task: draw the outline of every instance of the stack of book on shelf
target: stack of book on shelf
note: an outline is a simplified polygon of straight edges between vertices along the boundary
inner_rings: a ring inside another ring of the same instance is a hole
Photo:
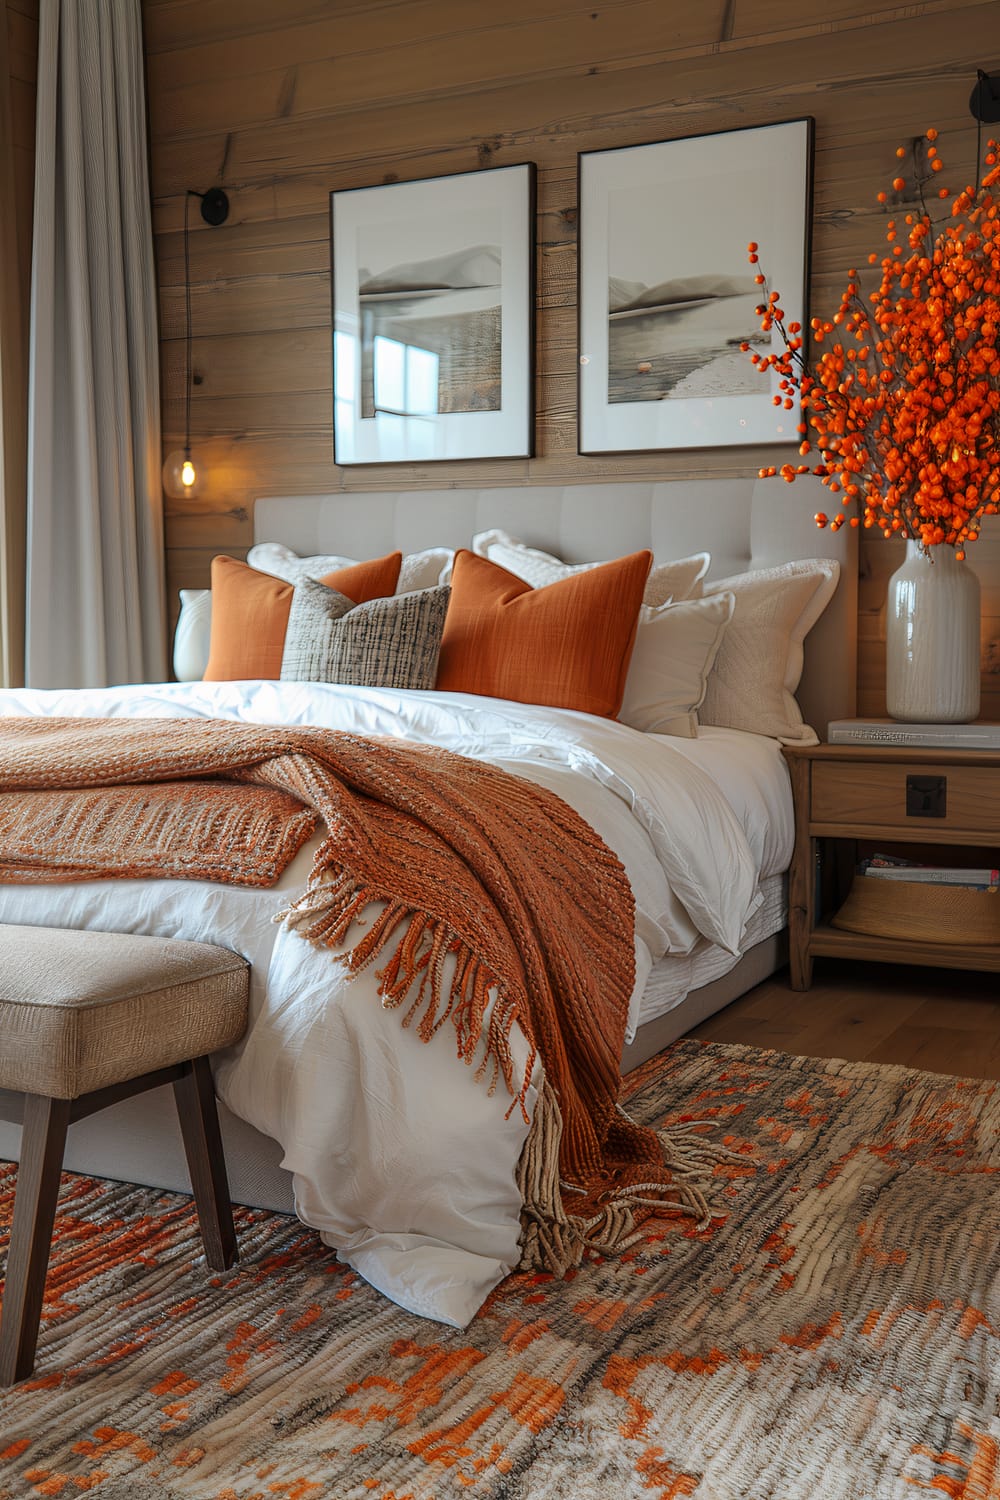
[[[859,864],[858,873],[866,877],[923,884],[957,886],[980,890],[995,891],[1000,885],[1000,868],[934,866],[881,854],[877,854]]]
[[[937,944],[979,945],[1000,944],[1000,898],[1000,868],[935,866],[879,854],[861,862],[844,903],[831,919],[832,926],[869,935]]]

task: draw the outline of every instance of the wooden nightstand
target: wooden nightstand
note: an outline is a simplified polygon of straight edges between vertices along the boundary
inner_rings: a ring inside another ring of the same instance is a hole
[[[856,841],[886,845],[943,845],[949,848],[1000,848],[1000,752],[822,744],[814,746],[784,748],[792,778],[796,831],[789,881],[790,970],[793,990],[804,990],[810,987],[814,957],[823,955],[932,966],[1000,971],[1000,944],[971,946],[955,942],[877,937],[831,927],[828,918],[846,894],[857,856]],[[970,859],[969,864],[997,864],[997,857]]]

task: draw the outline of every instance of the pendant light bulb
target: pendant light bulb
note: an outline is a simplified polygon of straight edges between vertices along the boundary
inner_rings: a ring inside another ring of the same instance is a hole
[[[194,462],[189,449],[171,451],[164,464],[162,472],[164,492],[172,499],[184,499],[198,495],[202,478],[202,467]]]
[[[202,219],[211,227],[225,224],[229,211],[228,195],[220,188],[212,188],[203,194],[189,188],[185,194],[183,228],[185,334],[184,417],[184,448],[170,453],[165,460],[162,472],[164,491],[170,498],[181,500],[197,496],[204,477],[203,469],[193,462],[191,454],[191,394],[195,378],[192,366],[192,325],[189,206],[192,198],[200,199]]]

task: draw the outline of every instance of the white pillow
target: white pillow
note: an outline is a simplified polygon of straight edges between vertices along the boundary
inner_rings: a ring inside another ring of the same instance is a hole
[[[283,544],[268,542],[254,545],[247,554],[247,565],[294,584],[304,577],[318,580],[329,573],[357,564],[358,559],[334,555],[318,555],[302,557]],[[441,574],[452,565],[453,551],[445,548],[430,548],[416,553],[404,554],[395,591],[397,595],[436,586],[445,580]]]
[[[713,667],[699,714],[701,724],[740,729],[791,743],[817,743],[815,731],[804,723],[794,694],[803,670],[803,640],[834,594],[839,576],[839,562],[822,558],[792,562],[715,581],[705,587],[705,597],[729,592],[735,596],[734,610]]]
[[[698,709],[704,699],[709,676],[734,609],[734,595],[721,592],[709,598],[682,601],[657,608],[643,605],[618,720],[638,730],[691,738],[697,735]]]
[[[173,670],[177,681],[194,681],[202,679],[208,663],[211,627],[211,589],[181,589],[179,593],[181,606],[173,641]]]
[[[473,536],[472,550],[536,587],[542,587],[571,575],[600,566],[599,562],[572,565],[538,549],[529,547],[502,530],[489,530]],[[658,565],[654,563],[648,576],[642,604],[653,607],[701,596],[702,582],[710,564],[709,553],[698,553],[689,557]]]

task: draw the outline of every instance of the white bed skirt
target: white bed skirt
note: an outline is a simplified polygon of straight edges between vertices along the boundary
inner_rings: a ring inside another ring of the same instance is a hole
[[[622,1053],[622,1072],[630,1071],[773,973],[788,958],[785,937],[786,879],[779,875],[761,881],[763,900],[748,924],[747,943],[740,959],[711,946],[692,956],[661,959],[651,972],[641,1004],[648,1018]],[[169,1085],[125,1101],[75,1123],[68,1134],[64,1170],[188,1193],[190,1184],[172,1090]],[[231,1193],[234,1203],[292,1214],[294,1210],[292,1175],[281,1167],[282,1149],[279,1144],[218,1103]],[[19,1160],[21,1096],[0,1090],[0,1160]],[[687,974],[694,978],[697,986],[685,993],[681,987]]]

